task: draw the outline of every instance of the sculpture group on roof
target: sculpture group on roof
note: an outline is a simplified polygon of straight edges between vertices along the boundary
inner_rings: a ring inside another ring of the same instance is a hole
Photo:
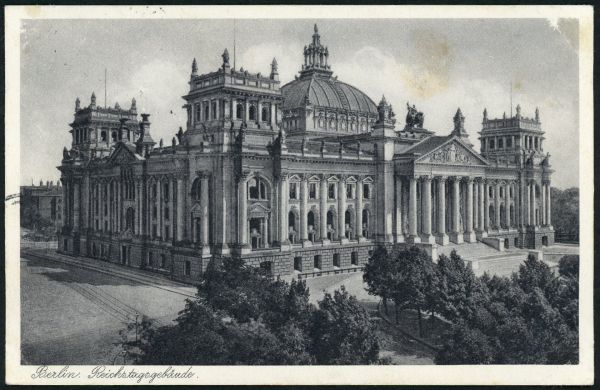
[[[423,128],[424,120],[424,116],[423,112],[418,111],[413,103],[412,108],[407,101],[407,110],[408,110],[406,118],[406,129],[415,128]]]

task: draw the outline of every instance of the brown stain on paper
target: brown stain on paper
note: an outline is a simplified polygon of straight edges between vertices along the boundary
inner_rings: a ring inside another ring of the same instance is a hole
[[[42,11],[42,7],[40,6],[35,5],[31,6],[26,6],[25,8],[25,12],[29,18],[37,18],[41,15]]]
[[[450,69],[454,61],[454,56],[450,45],[446,37],[440,34],[425,30],[418,30],[412,33],[412,41],[414,44],[417,59],[416,66],[410,68],[402,75],[404,83],[409,89],[412,94],[422,98],[427,98],[442,92],[448,88]]]

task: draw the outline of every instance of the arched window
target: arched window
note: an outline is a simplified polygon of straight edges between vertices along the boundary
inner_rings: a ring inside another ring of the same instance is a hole
[[[244,107],[243,103],[239,102],[238,102],[236,106],[236,118],[239,119],[243,119],[244,117]]]
[[[117,140],[117,133],[116,131],[112,131],[111,136],[111,138],[112,142],[116,142]]]
[[[255,121],[256,119],[256,108],[254,104],[251,104],[249,108],[249,120]]]
[[[316,221],[314,212],[311,210],[310,212],[309,210],[307,217],[307,221],[308,237],[311,242],[315,242],[316,232]]]
[[[353,216],[351,210],[347,210],[346,209],[344,218],[345,222],[345,234],[346,238],[351,239],[353,239]]]
[[[369,211],[365,208],[362,212],[362,225],[363,223],[362,230],[362,236],[365,238],[369,238],[369,222],[370,224],[369,217]]]
[[[192,200],[197,201],[199,201],[201,197],[201,182],[200,178],[196,178],[193,183],[192,186],[192,191],[191,196],[192,194]]]
[[[264,106],[262,108],[261,116],[261,120],[264,122],[268,122],[269,118],[269,114],[268,107]]]
[[[288,214],[288,235],[289,241],[293,244],[297,242],[296,240],[298,232],[298,229],[296,225],[297,224],[297,220],[295,212],[291,211]]]
[[[332,240],[335,236],[336,229],[335,228],[335,220],[336,220],[334,211],[330,209],[327,213],[326,217],[327,233],[327,239]]]

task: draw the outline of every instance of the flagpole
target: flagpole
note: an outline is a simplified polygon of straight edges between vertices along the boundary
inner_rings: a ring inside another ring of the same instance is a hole
[[[104,85],[105,89],[105,108],[107,108],[107,70],[105,67],[105,78],[104,82],[105,81]]]

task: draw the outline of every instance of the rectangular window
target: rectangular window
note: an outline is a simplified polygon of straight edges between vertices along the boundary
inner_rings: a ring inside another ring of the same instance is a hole
[[[503,148],[503,139],[501,138],[499,139],[498,140],[498,148],[501,149]]]
[[[329,183],[328,186],[328,198],[331,199],[336,199],[336,184],[334,183]]]
[[[157,207],[155,206],[153,206],[152,216],[155,220],[157,217]]]
[[[216,101],[212,101],[211,104],[211,118],[213,119],[217,119],[217,103]]]
[[[298,257],[294,257],[294,270],[297,271],[301,272],[302,270],[302,257],[300,256]]]
[[[157,236],[157,226],[158,225],[154,224],[152,226],[152,236],[153,238]]]
[[[169,183],[165,183],[164,186],[164,200],[165,202],[169,201]]]
[[[346,184],[346,195],[347,199],[354,199],[355,197],[355,185],[353,184]]]
[[[490,139],[489,142],[489,149],[492,150],[495,148],[495,143],[493,139]]]
[[[188,260],[186,260],[185,263],[184,272],[185,276],[190,276],[191,274],[191,262]]]
[[[512,140],[511,138],[507,138],[506,141],[506,146],[507,148],[511,148],[512,146]]]
[[[149,267],[153,267],[154,265],[153,254],[154,253],[149,251],[148,254],[147,264]]]
[[[170,230],[168,224],[165,228],[165,240],[170,240]]]
[[[169,215],[169,208],[167,207],[165,207],[164,212],[164,218],[167,220],[169,220],[170,216]]]
[[[197,122],[201,121],[201,107],[199,103],[195,103],[194,105],[195,117],[195,121]]]
[[[357,266],[358,264],[358,252],[354,251],[355,252],[351,252],[351,264]]]
[[[321,256],[319,255],[315,255],[314,258],[314,268],[318,270],[320,270],[322,265],[321,258]]]
[[[333,266],[339,268],[340,266],[340,254],[338,253],[334,253],[333,256]]]
[[[317,199],[317,183],[309,183],[309,199]]]
[[[166,265],[166,256],[165,254],[161,254],[161,261],[160,268],[165,269]]]
[[[289,198],[292,199],[298,199],[298,183],[293,182],[289,184]]]
[[[370,184],[366,183],[364,183],[363,186],[363,198],[366,199],[370,199],[371,197]]]

